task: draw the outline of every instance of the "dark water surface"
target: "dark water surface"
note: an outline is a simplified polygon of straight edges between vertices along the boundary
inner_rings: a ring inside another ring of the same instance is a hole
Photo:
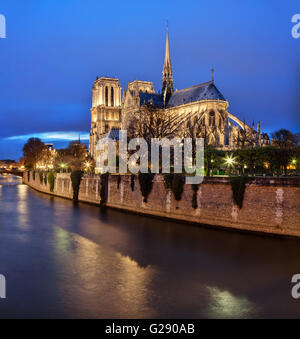
[[[16,177],[0,177],[0,274],[5,275],[7,284],[7,299],[0,299],[0,318],[7,317],[122,318],[163,318],[292,317],[300,318],[300,299],[294,300],[291,296],[291,276],[300,272],[300,240],[272,238],[214,230],[157,220],[110,210],[102,215],[98,207],[82,204],[76,206],[70,201],[37,193],[24,185],[16,185]]]

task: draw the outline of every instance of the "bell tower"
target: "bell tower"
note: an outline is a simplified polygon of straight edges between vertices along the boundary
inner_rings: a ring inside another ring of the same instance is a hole
[[[117,129],[121,128],[121,87],[117,78],[102,77],[96,79],[93,86],[92,93],[91,124],[90,137],[90,144],[89,151],[90,155],[95,158],[96,152],[96,145],[99,139],[103,137],[112,129]]]

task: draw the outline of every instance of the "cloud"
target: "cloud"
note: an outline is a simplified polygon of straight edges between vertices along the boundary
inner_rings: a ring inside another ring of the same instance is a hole
[[[81,140],[89,140],[89,134],[85,132],[78,132],[74,131],[72,132],[48,132],[36,133],[23,135],[11,136],[3,139],[1,140],[10,141],[26,141],[30,138],[34,138],[32,137],[39,138],[44,142],[53,141],[69,141],[76,140],[80,137]]]

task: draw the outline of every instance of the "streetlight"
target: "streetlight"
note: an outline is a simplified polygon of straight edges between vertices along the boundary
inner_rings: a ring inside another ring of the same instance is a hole
[[[225,159],[225,164],[229,167],[233,167],[235,165],[236,161],[234,157],[233,158],[232,154],[228,156],[228,154]]]
[[[227,155],[225,159],[225,163],[229,169],[229,177],[231,173],[231,168],[234,167],[235,163],[236,165],[236,161],[235,158],[236,160],[235,156],[234,158],[232,154],[228,155]]]
[[[88,161],[87,160],[84,164],[85,170],[88,171],[89,171],[90,167],[91,167],[91,163]]]
[[[63,172],[64,172],[64,169],[68,166],[66,164],[62,163],[61,162],[60,166]]]

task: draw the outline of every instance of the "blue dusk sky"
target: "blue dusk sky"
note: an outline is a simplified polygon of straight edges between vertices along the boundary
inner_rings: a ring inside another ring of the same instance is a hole
[[[87,141],[90,122],[91,90],[94,79],[103,75],[118,77],[122,86],[135,79],[153,81],[157,92],[161,87],[162,67],[163,66],[167,19],[169,23],[171,56],[174,75],[174,88],[182,89],[211,79],[211,67],[215,68],[215,84],[230,103],[229,111],[248,123],[261,121],[263,131],[270,133],[280,128],[287,128],[294,132],[300,132],[300,40],[292,37],[292,16],[300,12],[300,0],[234,0],[161,1],[43,0],[0,0],[0,13],[6,17],[6,39],[0,39],[0,159],[10,158],[17,159],[22,155],[21,148],[29,136],[41,137],[43,141],[54,142],[56,147],[62,147],[70,140],[77,139],[80,132],[82,140]]]

